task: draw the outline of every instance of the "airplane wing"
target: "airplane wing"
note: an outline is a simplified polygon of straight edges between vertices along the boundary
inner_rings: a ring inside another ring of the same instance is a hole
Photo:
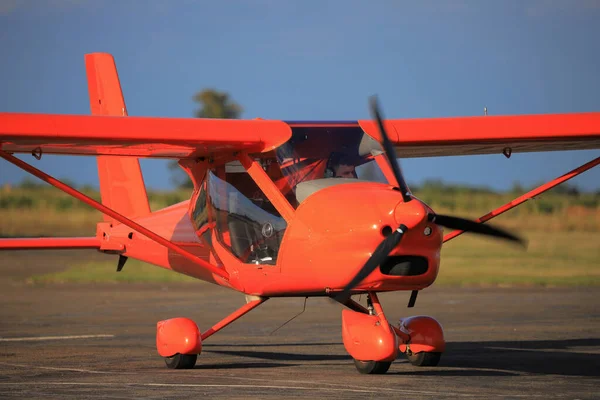
[[[600,112],[584,113],[536,115],[465,117],[392,120],[385,121],[387,131],[399,157],[405,158],[416,157],[428,157],[501,153],[531,152],[565,150],[594,149],[600,148]],[[370,136],[379,140],[379,132],[374,122],[370,120],[359,120],[358,125]]]
[[[262,120],[220,120],[188,118],[127,117],[8,113],[0,113],[0,146],[3,151],[28,153],[41,151],[46,154],[101,155],[170,158],[195,158],[222,152],[246,151],[250,153],[268,151],[286,142],[291,137],[291,127],[360,129],[379,141],[379,132],[372,120],[363,120],[340,123],[318,122],[290,122]],[[506,148],[511,153],[600,148],[600,113],[580,113],[574,114],[523,115],[390,120],[385,121],[392,142],[396,148],[398,156],[403,158],[502,153]]]
[[[94,155],[106,155],[184,159],[208,156],[214,153],[242,151],[251,152],[259,152],[268,151],[286,142],[291,136],[290,126],[281,121],[258,120],[236,120],[180,118],[135,117],[7,113],[0,113],[0,148],[6,152],[29,153],[33,152],[47,154]]]

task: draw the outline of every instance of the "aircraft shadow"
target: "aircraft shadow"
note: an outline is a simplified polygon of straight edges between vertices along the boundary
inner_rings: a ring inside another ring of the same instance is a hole
[[[600,377],[600,358],[598,354],[600,347],[600,339],[591,338],[587,339],[548,340],[532,341],[504,341],[482,342],[452,342],[447,345],[446,351],[439,366],[458,368],[474,368],[495,369],[518,372],[542,374],[552,374],[568,376],[577,376]],[[589,347],[595,347],[595,349],[587,351]]]
[[[600,358],[598,354],[600,339],[582,339],[525,341],[458,342],[449,342],[439,366],[434,368],[418,368],[408,371],[398,371],[393,373],[404,375],[437,376],[508,376],[520,373],[572,376],[600,377]],[[278,343],[274,344],[222,345],[213,344],[207,347],[206,352],[246,357],[272,361],[295,361],[299,362],[318,361],[333,361],[352,360],[348,354],[304,354],[277,351],[235,350],[217,349],[213,347],[244,347],[249,348],[258,347],[341,346],[341,343]],[[407,363],[407,359],[400,355],[396,362]],[[282,364],[272,363],[272,366],[288,366],[291,364]],[[271,363],[266,363],[265,367],[269,367]]]
[[[520,375],[515,372],[492,370],[474,368],[466,369],[439,369],[447,366],[441,362],[439,366],[435,367],[424,368],[412,366],[410,370],[392,371],[387,372],[387,375],[419,376],[427,377],[428,376],[453,377],[500,377],[515,376]],[[396,364],[400,359],[395,361]]]
[[[288,367],[295,366],[298,364],[283,363],[261,362],[237,362],[235,363],[211,364],[203,365],[199,363],[195,365],[194,369],[204,369],[208,370],[227,369],[236,369],[259,368],[267,368]]]
[[[304,354],[281,352],[254,351],[252,350],[210,350],[211,353],[256,358],[266,360],[289,361],[326,361],[349,360],[352,358],[346,354],[341,355],[339,354]]]
[[[228,355],[232,355],[262,359],[274,361],[294,361],[299,362],[322,361],[319,365],[335,365],[328,363],[321,363],[324,361],[347,361],[349,366],[352,364],[351,357],[346,354],[303,354],[279,352],[251,351],[243,351],[209,350],[213,353]],[[418,375],[432,375],[455,376],[513,376],[517,374],[511,372],[475,369],[463,370],[437,370],[429,369],[429,370],[394,372],[389,374]],[[292,364],[283,363],[279,364],[273,364],[273,366],[289,366],[298,364]],[[396,362],[401,362],[401,358]]]
[[[202,344],[203,348],[219,347],[223,347],[227,348],[236,347],[250,348],[259,347],[296,347],[305,346],[309,347],[322,346],[326,346],[343,345],[342,342],[322,342],[318,343],[271,343],[267,344],[263,343],[259,344],[240,344],[218,343]]]

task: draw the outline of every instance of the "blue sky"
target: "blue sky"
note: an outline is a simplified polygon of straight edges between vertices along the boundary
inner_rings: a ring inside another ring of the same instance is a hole
[[[367,96],[378,94],[387,118],[481,115],[486,105],[490,114],[525,114],[600,111],[600,0],[460,1],[283,1],[271,0],[237,1],[132,0],[112,1],[62,0],[3,0],[0,4],[0,111],[75,114],[89,114],[83,54],[107,51],[115,56],[130,115],[191,117],[195,108],[192,95],[207,86],[227,91],[244,109],[243,118],[337,120],[369,118]],[[509,161],[501,155],[403,160],[402,165],[409,184],[434,179],[507,189],[517,180],[526,186],[558,176],[600,155],[600,149],[591,151],[514,154]],[[94,158],[45,156],[39,163],[29,156],[25,158],[50,173],[83,184],[98,183]],[[147,185],[154,188],[171,187],[165,161],[143,160],[142,165]],[[0,164],[0,184],[19,182],[26,174],[3,160]],[[600,190],[600,167],[571,181],[588,190]]]

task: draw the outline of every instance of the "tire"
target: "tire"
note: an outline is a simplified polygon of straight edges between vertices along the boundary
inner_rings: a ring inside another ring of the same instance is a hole
[[[354,363],[357,370],[362,374],[385,374],[390,367],[392,362],[363,361],[361,361],[354,359]]]
[[[180,354],[179,353],[171,357],[165,357],[165,363],[169,369],[193,369],[197,360],[197,354],[188,355]]]
[[[410,363],[415,366],[430,367],[437,366],[439,362],[441,357],[441,353],[437,352],[420,352],[420,353],[409,355],[407,357]]]

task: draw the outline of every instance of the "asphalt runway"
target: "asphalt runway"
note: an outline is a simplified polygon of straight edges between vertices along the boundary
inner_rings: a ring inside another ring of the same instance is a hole
[[[395,321],[401,316],[423,314],[436,317],[443,325],[448,346],[438,367],[422,368],[412,366],[401,356],[384,376],[359,375],[345,350],[341,336],[341,306],[325,299],[308,299],[306,311],[291,322],[272,333],[277,327],[302,310],[304,299],[272,299],[207,340],[194,370],[168,370],[155,350],[155,327],[158,320],[181,316],[193,318],[203,331],[244,303],[244,297],[237,293],[207,284],[178,284],[60,285],[32,286],[19,279],[36,270],[59,268],[64,260],[45,267],[42,258],[18,264],[18,252],[0,258],[0,398],[187,398],[193,396],[213,398],[463,398],[552,398],[585,399],[600,398],[600,289],[596,288],[504,288],[431,288],[420,293],[415,309],[407,310],[408,292],[380,295],[388,320]]]

